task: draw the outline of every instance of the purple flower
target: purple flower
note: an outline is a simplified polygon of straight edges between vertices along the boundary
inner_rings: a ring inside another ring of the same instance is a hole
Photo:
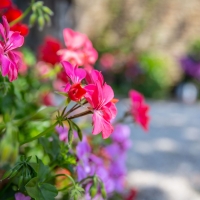
[[[32,199],[28,196],[25,196],[25,195],[19,192],[20,193],[16,193],[15,196],[15,200],[30,200]]]
[[[185,56],[187,57],[182,57],[184,58],[180,59],[180,63],[182,68],[185,72],[187,74],[190,76],[194,77],[195,78],[200,79],[200,61],[197,61],[193,59],[189,56]]]
[[[0,67],[2,75],[3,76],[9,75],[8,76],[10,82],[11,82],[16,79],[17,79],[18,75],[18,71],[20,66],[22,62],[20,56],[12,50],[22,46],[24,42],[24,37],[18,32],[9,31],[11,30],[10,29],[9,25],[5,16],[2,17],[3,22],[4,23],[0,24],[0,38],[1,36],[0,45]]]
[[[114,128],[114,132],[112,133],[111,137],[114,142],[118,143],[121,148],[123,148],[124,151],[129,148],[131,147],[131,141],[129,137],[130,137],[130,130],[129,126],[121,124],[117,124]]]
[[[77,171],[78,179],[79,181],[89,176],[97,175],[101,180],[104,184],[107,192],[109,193],[113,191],[114,189],[114,184],[110,178],[109,175],[108,170],[104,164],[104,161],[99,157],[93,154],[92,155],[91,148],[88,143],[86,137],[84,137],[82,142],[79,142],[76,149],[77,156],[79,160],[78,159],[77,167]]]
[[[59,137],[60,141],[64,141],[66,144],[68,141],[68,130],[69,132],[68,126],[67,128],[64,124],[64,127],[57,125],[55,129],[56,129],[56,130],[59,135]],[[74,134],[74,138],[77,138],[77,132],[72,133]]]

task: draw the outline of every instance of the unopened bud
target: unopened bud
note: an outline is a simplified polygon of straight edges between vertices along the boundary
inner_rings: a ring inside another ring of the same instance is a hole
[[[45,22],[44,18],[41,14],[38,18],[38,23],[40,32],[43,28],[45,23]]]
[[[17,191],[18,189],[19,188],[15,185],[13,185],[12,188],[14,191]]]
[[[54,14],[52,10],[48,7],[47,6],[43,6],[42,8],[45,13],[47,13],[47,14],[52,16]]]
[[[89,188],[91,189],[89,191],[91,198],[94,198],[96,196],[97,192],[97,188],[93,185]]]
[[[101,188],[101,194],[104,199],[106,199],[107,194],[106,193],[105,187],[103,185]]]
[[[29,19],[29,24],[31,28],[35,23],[37,18],[37,14],[35,13],[31,14],[31,15]]]
[[[73,141],[73,130],[70,128],[68,132],[68,141],[69,145],[71,145]]]
[[[44,14],[44,17],[46,21],[48,26],[51,26],[51,20],[49,16],[50,15]]]
[[[37,8],[43,6],[44,2],[42,1],[38,1],[34,4]]]

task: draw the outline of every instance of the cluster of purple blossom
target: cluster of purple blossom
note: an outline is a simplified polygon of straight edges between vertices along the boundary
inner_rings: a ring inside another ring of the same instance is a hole
[[[76,168],[78,179],[80,181],[87,177],[97,175],[104,184],[107,193],[110,194],[115,191],[120,193],[124,191],[125,186],[126,164],[126,154],[131,145],[131,142],[129,138],[130,134],[130,130],[128,126],[122,124],[118,124],[114,126],[114,131],[111,137],[111,143],[100,148],[96,153],[95,148],[88,138],[85,136],[81,142],[79,142],[76,148],[76,153],[78,161]],[[56,129],[59,135],[59,139],[67,143],[68,132],[68,128],[57,127]],[[89,193],[89,189],[91,185],[90,182],[86,187],[86,198],[91,199]],[[97,193],[96,197],[100,198],[100,192],[98,197]]]

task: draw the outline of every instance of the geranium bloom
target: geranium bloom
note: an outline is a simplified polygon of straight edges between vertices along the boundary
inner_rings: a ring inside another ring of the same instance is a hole
[[[114,189],[114,184],[112,180],[109,176],[108,170],[107,170],[103,160],[101,159],[103,158],[98,157],[92,153],[92,150],[90,146],[87,141],[86,137],[84,137],[82,141],[83,142],[79,142],[76,148],[76,153],[78,158],[77,169],[78,180],[80,181],[88,176],[92,176],[97,175],[101,180],[103,182],[107,192],[112,192]]]
[[[62,61],[61,63],[63,66],[67,75],[72,83],[73,84],[67,83],[67,84],[65,88],[65,92],[68,92],[68,94],[71,99],[72,100],[77,101],[81,99],[85,94],[86,93],[85,89],[81,87],[81,81],[85,78],[86,74],[86,71],[83,69],[77,67],[79,66],[72,66],[69,62],[65,61]]]
[[[7,8],[9,8],[12,4],[11,0],[1,0],[0,6],[0,10]]]
[[[13,7],[9,8],[4,14],[6,16],[7,20],[9,23],[13,21],[18,18],[23,14],[22,11],[17,8]],[[29,29],[27,25],[20,22],[16,24],[11,27],[10,28],[11,31],[16,31],[20,32],[21,35],[26,36],[28,34],[29,30]]]
[[[69,29],[67,28],[63,30],[63,33],[65,44],[67,48],[62,50],[58,51],[58,54],[61,55],[61,59],[64,60],[69,61],[75,65],[82,66],[89,71],[94,68],[92,66],[96,61],[98,57],[98,53],[97,52],[93,47],[92,43],[91,42],[86,35],[76,32],[71,29]]]
[[[55,65],[55,64],[60,62],[60,57],[61,56],[57,55],[57,51],[61,49],[61,45],[60,41],[55,38],[51,37],[52,36],[48,36],[44,39],[44,43],[39,47],[39,53],[40,59],[44,61],[53,64],[51,65]]]
[[[20,33],[18,32],[14,32],[10,31],[9,25],[5,16],[2,17],[3,21],[3,24],[0,24],[0,35],[2,39],[0,42],[0,58],[1,70],[2,76],[4,76],[8,75],[9,80],[10,82],[16,79],[18,75],[18,71],[21,63],[21,59],[20,58],[13,50],[17,48],[22,46],[24,42],[24,37],[20,35]]]
[[[146,132],[148,129],[148,127],[150,118],[148,114],[149,108],[149,106],[145,103],[145,99],[144,99],[143,95],[138,92],[134,90],[130,90],[129,92],[129,96],[131,100],[132,105],[131,106],[131,113],[136,123],[138,123]]]
[[[112,102],[114,95],[113,91],[111,87],[105,83],[102,86],[99,81],[95,84],[88,85],[84,88],[87,90],[85,97],[91,106],[91,108],[90,108],[93,112],[93,117],[92,115],[93,123],[93,129],[92,133],[95,135],[101,133],[102,131],[102,136],[104,139],[108,138],[113,131],[113,128],[110,121],[116,116],[117,112],[116,105]]]

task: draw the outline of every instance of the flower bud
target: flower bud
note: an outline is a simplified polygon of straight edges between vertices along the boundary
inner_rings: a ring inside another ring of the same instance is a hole
[[[73,130],[70,128],[68,132],[68,141],[69,145],[71,145],[73,141]]]
[[[51,16],[54,14],[52,10],[48,7],[47,6],[43,6],[42,8],[44,12]]]
[[[106,199],[107,194],[106,193],[105,187],[102,185],[101,188],[101,194],[104,199]]]
[[[44,17],[46,21],[48,26],[51,26],[51,20],[49,16],[50,15],[44,14]]]
[[[37,18],[37,14],[36,13],[32,13],[29,19],[29,24],[31,28],[35,23]]]
[[[45,21],[43,16],[41,14],[38,18],[39,30],[41,31],[43,28],[45,24]]]
[[[96,189],[95,185],[92,185],[90,188],[89,192],[92,199],[93,198],[96,196],[97,192],[97,187]]]

